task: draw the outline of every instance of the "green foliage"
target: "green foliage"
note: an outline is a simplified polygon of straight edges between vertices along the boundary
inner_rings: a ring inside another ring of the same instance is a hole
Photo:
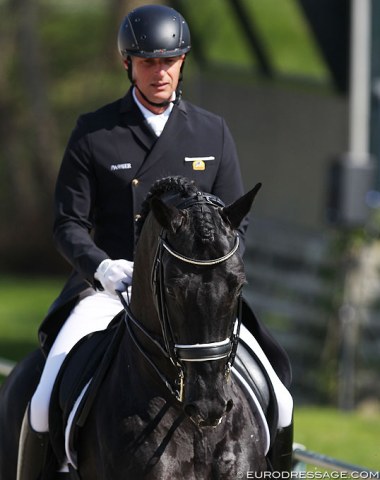
[[[307,23],[298,4],[292,0],[248,0],[242,3],[249,16],[249,21],[255,26],[262,41],[264,50],[268,55],[270,62],[273,66],[276,73],[282,75],[292,75],[311,76],[320,80],[327,80],[327,70]],[[211,63],[227,64],[248,67],[256,64],[247,41],[241,27],[237,21],[236,16],[228,1],[210,0],[206,2],[202,0],[182,0],[179,4],[183,6],[185,14],[188,18],[193,34],[197,36],[206,56]]]
[[[85,112],[93,110],[108,102],[124,95],[129,85],[127,77],[122,68],[121,61],[117,57],[116,39],[117,35],[117,25],[110,39],[109,36],[110,13],[104,5],[88,5],[84,8],[62,8],[51,4],[45,7],[41,20],[41,40],[44,47],[45,61],[51,85],[49,92],[50,102],[59,122],[62,145],[66,144],[69,135],[79,114]]]
[[[279,2],[276,0],[257,0],[251,4],[256,13],[255,17],[260,27],[264,39],[268,46],[269,51],[273,58],[274,64],[280,73],[287,75],[293,75],[310,76],[325,81],[328,75],[327,70],[317,45],[312,35],[307,22],[299,7],[299,3],[292,0],[287,0]]]
[[[77,70],[83,70],[91,64],[94,58],[98,58],[106,37],[105,32],[106,23],[104,9],[92,8],[80,11],[74,10],[62,10],[51,7],[49,9],[45,9],[41,24],[42,28],[40,33],[43,43],[49,65],[49,73],[56,78],[67,75]]]

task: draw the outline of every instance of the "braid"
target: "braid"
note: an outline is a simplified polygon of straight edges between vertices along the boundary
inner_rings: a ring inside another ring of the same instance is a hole
[[[141,211],[141,216],[138,221],[136,232],[136,242],[140,235],[142,227],[150,211],[150,202],[153,197],[158,196],[158,197],[168,192],[178,193],[183,197],[190,197],[196,194],[198,190],[194,182],[187,179],[181,176],[173,176],[167,177],[158,180],[154,183],[142,204]]]
[[[210,209],[209,205],[202,204],[194,206],[193,210],[194,216],[193,215],[194,227],[194,235],[203,243],[207,243],[214,242],[215,238],[215,231],[214,214]]]

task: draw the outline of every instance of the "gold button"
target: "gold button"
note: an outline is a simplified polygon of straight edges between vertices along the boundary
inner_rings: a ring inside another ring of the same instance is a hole
[[[134,218],[135,220],[136,223],[141,217],[141,215],[140,214],[136,214]]]
[[[139,180],[137,179],[133,179],[132,181],[132,185],[135,186],[137,186],[139,184]]]

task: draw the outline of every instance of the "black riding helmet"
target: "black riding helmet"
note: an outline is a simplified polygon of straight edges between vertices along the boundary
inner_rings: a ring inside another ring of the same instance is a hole
[[[126,59],[130,55],[148,58],[167,57],[179,56],[187,53],[191,49],[190,32],[187,24],[182,15],[172,8],[160,5],[146,5],[135,9],[128,14],[123,21],[120,27],[118,37],[118,46],[120,54]]]
[[[118,35],[118,48],[121,55],[127,61],[128,67],[128,77],[133,85],[132,67],[131,56],[135,56],[147,58],[173,57],[188,53],[191,48],[191,41],[189,28],[185,20],[180,13],[170,7],[159,5],[145,5],[131,11],[124,19],[120,27]],[[179,100],[181,93],[179,88],[177,88],[177,100]],[[155,104],[146,99],[150,103],[155,106],[161,106],[170,102],[159,104]],[[180,85],[182,78],[182,70],[179,84]]]

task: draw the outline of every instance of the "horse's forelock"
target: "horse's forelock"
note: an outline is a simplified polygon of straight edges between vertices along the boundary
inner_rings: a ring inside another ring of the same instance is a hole
[[[180,176],[172,176],[170,177],[166,177],[156,181],[151,188],[144,201],[142,204],[139,221],[138,220],[137,227],[136,242],[137,242],[146,219],[150,211],[150,202],[153,197],[160,197],[165,194],[170,193],[178,194],[183,198],[191,197],[196,194],[198,190],[194,182]]]
[[[151,210],[151,199],[155,197],[161,197],[167,194],[176,195],[181,199],[185,199],[197,195],[199,191],[194,182],[187,179],[181,176],[169,176],[156,181],[151,188],[144,201],[141,208],[140,217],[137,226],[136,242],[138,241],[145,221]],[[215,206],[205,203],[200,203],[194,205],[189,208],[190,216],[192,220],[190,225],[191,233],[200,243],[205,244],[214,242],[216,237],[225,226],[219,215],[215,216]]]

